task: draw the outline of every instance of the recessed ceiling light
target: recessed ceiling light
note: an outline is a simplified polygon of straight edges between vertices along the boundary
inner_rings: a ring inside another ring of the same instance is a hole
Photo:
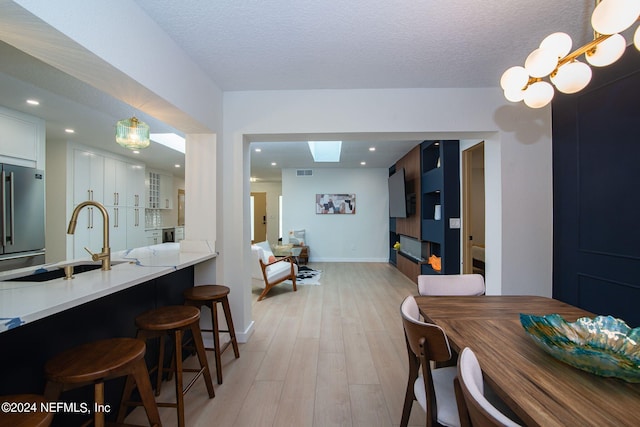
[[[133,154],[138,154],[141,152],[137,150],[133,150],[133,152],[132,150]]]
[[[272,162],[271,164],[272,166],[276,166],[278,164],[276,162]]]
[[[39,101],[32,99],[27,99],[26,101],[28,104],[36,106],[40,104]]]
[[[257,178],[255,177],[250,177],[250,182],[256,182],[257,180]]]
[[[179,164],[175,164],[175,166],[174,164],[175,168],[179,168],[182,166]]]
[[[261,152],[262,151],[261,148],[255,148],[255,152]]]
[[[375,147],[371,147],[370,146],[369,151],[374,152],[372,151],[376,151],[376,148]]]
[[[360,162],[360,165],[364,165],[363,166],[367,164],[365,163],[367,162],[364,161]]]
[[[66,128],[65,131],[67,133],[71,134],[75,133],[75,130],[70,128]]]

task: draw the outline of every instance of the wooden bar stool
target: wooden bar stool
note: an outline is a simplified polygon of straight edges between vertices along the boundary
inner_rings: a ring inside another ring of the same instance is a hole
[[[6,409],[4,406],[0,413],[0,427],[46,427],[51,424],[53,417],[53,412],[47,411],[45,406],[48,402],[43,396],[31,394],[23,394],[21,395],[16,395],[0,396],[0,402],[4,405],[8,405]]]
[[[84,344],[61,353],[56,356],[45,364],[45,373],[47,380],[45,391],[45,398],[50,401],[57,401],[63,391],[91,384],[94,384],[94,400],[96,407],[104,407],[104,381],[118,377],[127,376],[127,380],[136,383],[148,419],[151,426],[161,426],[160,418],[149,379],[149,374],[144,359],[146,345],[142,340],[131,338],[112,338]],[[94,414],[94,426],[101,427],[105,425],[105,412],[97,410]],[[128,399],[129,394],[123,394],[123,400]],[[125,413],[117,416],[123,420]]]
[[[178,426],[183,427],[185,423],[184,408],[184,396],[201,375],[204,379],[210,399],[215,395],[199,325],[200,311],[194,307],[183,305],[181,306],[166,306],[146,312],[136,317],[135,322],[138,328],[138,338],[146,340],[157,337],[161,338],[158,366],[153,368],[151,372],[157,369],[157,382],[156,395],[159,395],[163,372],[168,370],[163,367],[164,361],[164,336],[173,335],[175,344],[174,357],[171,365],[175,374],[176,403],[157,402],[159,407],[172,407],[177,409]],[[184,368],[182,360],[183,331],[191,331],[200,365],[199,369]],[[194,372],[198,373],[183,390],[183,372]],[[133,388],[133,383],[128,380],[125,389],[125,393],[129,393]],[[123,402],[125,407],[132,402]]]
[[[212,329],[203,329],[202,332],[213,332],[214,348],[206,348],[206,350],[213,350],[216,364],[217,376],[218,385],[223,383],[222,371],[221,354],[232,344],[236,359],[240,356],[227,295],[229,294],[231,288],[221,285],[203,285],[199,286],[195,286],[184,291],[185,304],[197,307],[206,306],[210,308],[212,319]],[[221,302],[227,325],[227,330],[220,330],[218,325],[217,304]],[[228,333],[231,339],[221,347],[219,333]]]

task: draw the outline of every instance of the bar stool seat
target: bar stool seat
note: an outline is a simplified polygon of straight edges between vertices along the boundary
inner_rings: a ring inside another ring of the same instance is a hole
[[[202,329],[203,332],[212,332],[213,335],[214,347],[205,348],[208,350],[213,350],[216,364],[217,381],[219,385],[223,383],[221,355],[231,344],[233,347],[235,358],[239,358],[240,356],[228,299],[230,288],[222,285],[198,285],[184,291],[185,304],[197,307],[206,306],[211,310],[212,322],[212,329]],[[220,330],[219,325],[217,311],[217,304],[221,302],[227,325],[227,330]],[[229,333],[230,340],[221,346],[219,333]]]
[[[162,372],[169,371],[175,374],[175,381],[176,403],[170,402],[158,402],[157,405],[161,407],[172,407],[177,409],[178,423],[180,427],[185,426],[184,405],[184,396],[201,375],[204,379],[210,399],[215,395],[199,325],[200,311],[194,307],[182,305],[180,306],[166,306],[146,312],[136,317],[135,322],[138,329],[138,338],[145,340],[156,337],[160,337],[160,348],[158,366],[151,369],[150,372],[157,370],[156,396],[160,394]],[[199,369],[184,368],[182,359],[183,337],[183,331],[191,331],[200,367]],[[164,339],[166,335],[173,335],[175,346],[171,369],[164,369]],[[196,372],[195,376],[183,390],[183,372]],[[127,381],[124,392],[129,394],[133,387],[132,381]],[[122,402],[126,406],[133,402]]]
[[[50,401],[57,401],[63,391],[91,384],[94,384],[94,398],[95,404],[104,407],[104,381],[118,377],[127,376],[127,381],[135,382],[148,418],[150,425],[161,425],[160,417],[153,394],[149,378],[149,374],[144,359],[146,345],[143,341],[132,338],[112,338],[89,343],[64,351],[45,363],[45,373],[47,380],[44,397]],[[94,414],[95,425],[99,427],[104,426],[104,412],[97,410]],[[123,394],[122,400],[129,399],[129,394]],[[117,417],[124,419],[125,414],[121,413]]]
[[[0,412],[0,427],[46,427],[51,424],[53,417],[53,412],[47,411],[41,411],[41,409],[45,409],[48,402],[43,396],[32,394],[23,394],[19,395],[14,395],[0,396],[0,402],[4,403],[6,402],[10,404],[8,410],[4,409]],[[23,409],[26,404],[29,411]]]

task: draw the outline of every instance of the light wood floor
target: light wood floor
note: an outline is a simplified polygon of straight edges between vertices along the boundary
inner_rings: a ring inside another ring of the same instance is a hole
[[[408,371],[406,349],[399,311],[400,302],[407,294],[417,294],[416,285],[387,263],[311,263],[312,268],[322,270],[321,286],[300,286],[294,294],[290,285],[277,285],[261,303],[256,301],[259,291],[256,287],[253,292],[253,312],[255,331],[247,344],[240,344],[240,359],[235,359],[231,348],[223,356],[224,384],[216,384],[213,357],[207,352],[217,397],[209,400],[203,382],[200,378],[185,397],[187,426],[317,426],[398,426],[400,421]],[[409,425],[425,426],[425,414],[415,401]],[[159,408],[164,426],[177,426],[175,409]],[[146,419],[139,407],[127,418],[127,422],[145,425]],[[164,383],[159,402],[173,399],[173,383]]]

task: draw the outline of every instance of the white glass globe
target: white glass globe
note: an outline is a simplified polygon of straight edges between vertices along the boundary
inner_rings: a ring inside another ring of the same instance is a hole
[[[568,94],[572,94],[578,92],[588,85],[592,76],[592,70],[587,64],[577,61],[573,61],[559,67],[556,74],[551,76],[550,78],[553,83],[560,92]]]
[[[525,62],[525,68],[530,76],[537,78],[543,77],[549,75],[556,67],[558,62],[558,58],[553,50],[538,48],[531,53],[527,58]]]
[[[567,34],[562,32],[556,32],[546,37],[540,44],[540,48],[553,51],[558,58],[563,58],[571,51],[572,43],[571,37]]]
[[[638,18],[640,14],[640,1],[636,0],[602,0],[596,7],[592,15],[591,21],[593,29],[598,33],[607,35],[619,33],[630,27]]]
[[[532,108],[541,108],[547,105],[552,99],[554,95],[554,90],[551,84],[547,82],[543,81],[538,81],[527,88],[524,92],[524,101],[526,105]]]
[[[525,91],[520,88],[518,89],[507,89],[504,91],[504,95],[507,100],[511,102],[519,102],[523,100],[524,98],[524,93]]]
[[[525,68],[520,66],[515,66],[506,70],[501,77],[500,84],[503,90],[520,90],[525,87],[529,79],[529,75]]]
[[[636,49],[640,50],[640,25],[636,30],[634,36],[634,44],[636,48]]]
[[[595,52],[592,53],[588,52],[585,55],[587,62],[594,66],[601,67],[607,66],[618,60],[624,52],[626,48],[626,42],[623,36],[619,34],[615,34],[610,37],[599,44],[595,48]]]

